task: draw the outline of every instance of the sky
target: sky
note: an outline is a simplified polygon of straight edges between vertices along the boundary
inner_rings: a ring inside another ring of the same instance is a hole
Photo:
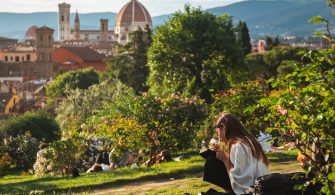
[[[46,12],[50,11],[57,12],[58,10],[58,3],[66,2],[71,4],[71,12],[75,12],[77,9],[79,13],[102,12],[117,12],[130,0],[0,0],[0,12],[15,12],[19,13],[42,12]],[[204,9],[227,5],[233,3],[238,2],[243,0],[139,0],[148,10],[152,16],[174,13],[173,12],[183,9],[186,2],[196,7],[200,6]]]

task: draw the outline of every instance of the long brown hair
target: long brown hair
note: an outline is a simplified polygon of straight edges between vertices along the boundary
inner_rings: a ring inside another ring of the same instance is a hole
[[[269,165],[269,161],[266,156],[260,144],[255,138],[255,137],[248,132],[244,127],[240,121],[234,116],[230,114],[224,112],[222,113],[221,113],[216,122],[216,128],[221,128],[225,127],[224,136],[226,140],[225,140],[228,146],[228,150],[230,154],[232,145],[238,143],[242,143],[246,145],[251,149],[252,155],[252,156],[258,160],[262,160],[267,167]],[[229,164],[231,164],[230,157],[228,154]]]

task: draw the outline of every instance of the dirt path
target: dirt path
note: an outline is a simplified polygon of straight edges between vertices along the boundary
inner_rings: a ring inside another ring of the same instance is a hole
[[[110,194],[137,194],[135,195],[142,194],[147,194],[145,193],[152,190],[158,188],[163,190],[165,188],[175,188],[181,185],[185,185],[187,183],[194,181],[194,179],[202,179],[203,172],[198,174],[194,175],[190,181],[190,178],[184,179],[176,179],[172,178],[165,180],[153,181],[139,182],[129,183],[121,187],[110,188],[106,189],[102,189],[94,191],[92,193],[97,195]]]
[[[180,188],[184,186],[191,185],[192,183],[202,181],[202,177],[203,173],[198,173],[188,178],[182,179],[176,179],[172,178],[168,179],[155,181],[135,182],[126,184],[122,186],[115,187],[96,190],[90,193],[99,195],[106,194],[118,194],[116,195],[132,194],[137,195],[150,194],[150,191],[156,190],[163,191],[168,188]],[[281,162],[270,164],[270,172],[285,172],[302,171],[301,167],[297,162],[293,161],[289,161],[285,162]]]

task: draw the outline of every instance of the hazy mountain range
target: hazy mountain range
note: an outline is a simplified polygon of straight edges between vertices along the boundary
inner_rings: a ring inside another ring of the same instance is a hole
[[[251,0],[220,7],[213,8],[206,11],[219,15],[223,13],[227,13],[233,16],[234,22],[238,22],[240,20],[246,21],[251,35],[256,38],[263,35],[268,35],[272,36],[279,35],[295,35],[300,36],[311,35],[314,31],[322,29],[321,25],[316,26],[308,21],[312,16],[321,15],[327,18],[334,23],[335,19],[330,8],[327,5],[327,0],[262,0]],[[12,38],[23,39],[26,31],[30,26],[35,25],[39,26],[46,25],[55,29],[55,37],[57,37],[57,24],[58,12],[27,13],[12,13],[0,12],[0,36],[3,36]],[[99,29],[100,21],[99,23],[100,18],[109,18],[109,28],[113,28],[115,21],[116,13],[108,12],[104,12],[102,13],[97,13],[79,14],[81,25],[81,29]],[[154,26],[158,26],[168,19],[170,15],[154,16],[153,21]],[[72,13],[71,20],[71,25],[73,28],[74,13]]]

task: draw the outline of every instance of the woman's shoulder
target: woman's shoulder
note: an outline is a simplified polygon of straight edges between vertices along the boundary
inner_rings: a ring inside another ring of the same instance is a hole
[[[247,144],[240,142],[238,142],[234,144],[231,146],[231,152],[238,152],[243,151],[247,153],[251,152],[251,150]]]

